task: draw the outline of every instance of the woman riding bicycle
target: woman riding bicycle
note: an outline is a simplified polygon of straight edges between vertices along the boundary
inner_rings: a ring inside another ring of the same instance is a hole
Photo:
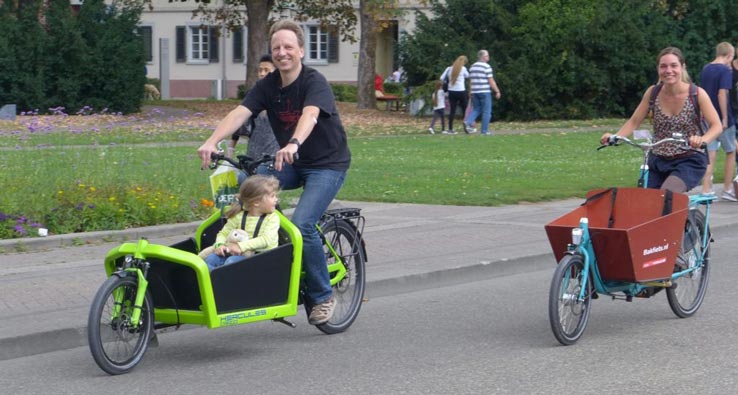
[[[696,87],[696,104],[690,96],[691,81],[687,72],[683,54],[678,48],[669,47],[662,50],[657,57],[659,82],[661,86],[654,85],[647,89],[640,103],[628,121],[621,127],[616,136],[629,137],[637,129],[652,110],[654,137],[656,141],[670,137],[675,133],[680,133],[688,140],[691,147],[696,148],[713,141],[722,131],[722,125],[708,95],[702,88]],[[648,188],[659,188],[684,193],[698,185],[706,170],[708,162],[707,154],[693,150],[686,150],[677,143],[669,142],[654,148],[648,160],[649,172]],[[710,127],[703,135],[700,125],[699,112]],[[601,144],[607,144],[612,134],[607,132],[600,138]],[[654,89],[659,89],[654,100],[650,100]]]

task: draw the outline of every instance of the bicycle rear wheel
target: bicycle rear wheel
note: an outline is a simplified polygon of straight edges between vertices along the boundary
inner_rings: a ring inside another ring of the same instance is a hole
[[[363,300],[365,287],[365,258],[360,235],[354,226],[344,220],[328,221],[322,228],[326,243],[330,244],[342,261],[346,269],[345,277],[339,282],[333,286],[333,296],[336,302],[334,313],[331,319],[323,324],[317,325],[318,329],[327,334],[331,334],[343,332],[351,326],[358,314]],[[336,260],[329,250],[327,246],[324,246],[328,265],[333,264]]]
[[[556,339],[563,345],[572,345],[582,336],[587,324],[591,306],[592,282],[587,280],[586,290],[584,294],[584,300],[578,300],[584,281],[583,273],[584,267],[584,261],[582,255],[566,255],[559,263],[554,273],[549,294],[549,317],[551,328]]]
[[[690,210],[685,227],[681,250],[678,255],[675,267],[675,272],[698,266],[699,268],[688,274],[681,276],[673,281],[673,285],[666,289],[668,302],[673,312],[680,318],[686,318],[691,316],[701,307],[707,287],[710,268],[709,260],[710,246],[710,238],[709,229],[705,229],[705,216],[700,210]],[[705,232],[707,232],[707,242],[703,245]]]
[[[92,303],[88,319],[88,342],[93,358],[100,368],[111,375],[116,375],[126,373],[135,367],[141,360],[147,349],[153,330],[153,306],[148,291],[143,302],[140,320],[138,326],[134,326],[130,323],[137,290],[137,280],[130,277],[120,277],[113,275],[105,281],[96,294]]]

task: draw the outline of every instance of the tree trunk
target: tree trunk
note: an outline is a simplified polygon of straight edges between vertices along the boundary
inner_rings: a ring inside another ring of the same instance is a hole
[[[248,34],[247,43],[247,62],[245,78],[245,85],[247,90],[251,88],[256,82],[258,78],[258,67],[261,56],[269,53],[268,31],[269,27],[268,23],[270,10],[273,4],[273,0],[268,1],[258,0],[246,0],[247,12],[247,30]]]
[[[361,31],[359,57],[358,72],[358,77],[357,108],[362,109],[371,109],[376,108],[376,101],[374,85],[375,71],[375,63],[377,39],[377,24],[374,18],[367,9],[366,0],[360,0],[360,26]]]

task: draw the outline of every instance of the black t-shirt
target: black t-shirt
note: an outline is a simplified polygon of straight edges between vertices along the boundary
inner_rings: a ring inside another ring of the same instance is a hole
[[[303,65],[299,77],[290,85],[280,89],[281,79],[279,72],[273,72],[257,82],[241,103],[255,115],[266,109],[273,131],[280,146],[284,147],[292,137],[304,106],[316,106],[321,110],[313,130],[298,150],[299,159],[294,166],[306,168],[326,168],[338,170],[348,170],[351,157],[347,142],[347,137],[338,114],[333,93],[325,77],[314,69]]]

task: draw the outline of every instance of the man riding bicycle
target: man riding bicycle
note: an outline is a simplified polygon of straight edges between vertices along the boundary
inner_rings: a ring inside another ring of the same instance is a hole
[[[274,24],[270,31],[272,56],[277,70],[256,83],[239,106],[228,114],[197,152],[205,165],[209,164],[211,154],[217,151],[216,143],[234,132],[252,116],[266,110],[274,133],[281,148],[276,154],[273,175],[280,180],[281,189],[295,189],[303,186],[303,192],[290,220],[299,228],[303,238],[303,260],[308,299],[313,306],[308,321],[315,326],[329,321],[335,308],[325,256],[316,224],[343,184],[351,159],[346,134],[337,112],[334,95],[324,76],[315,70],[302,64],[305,51],[303,29],[292,21],[282,20]],[[267,169],[261,168],[259,173],[267,173]]]

